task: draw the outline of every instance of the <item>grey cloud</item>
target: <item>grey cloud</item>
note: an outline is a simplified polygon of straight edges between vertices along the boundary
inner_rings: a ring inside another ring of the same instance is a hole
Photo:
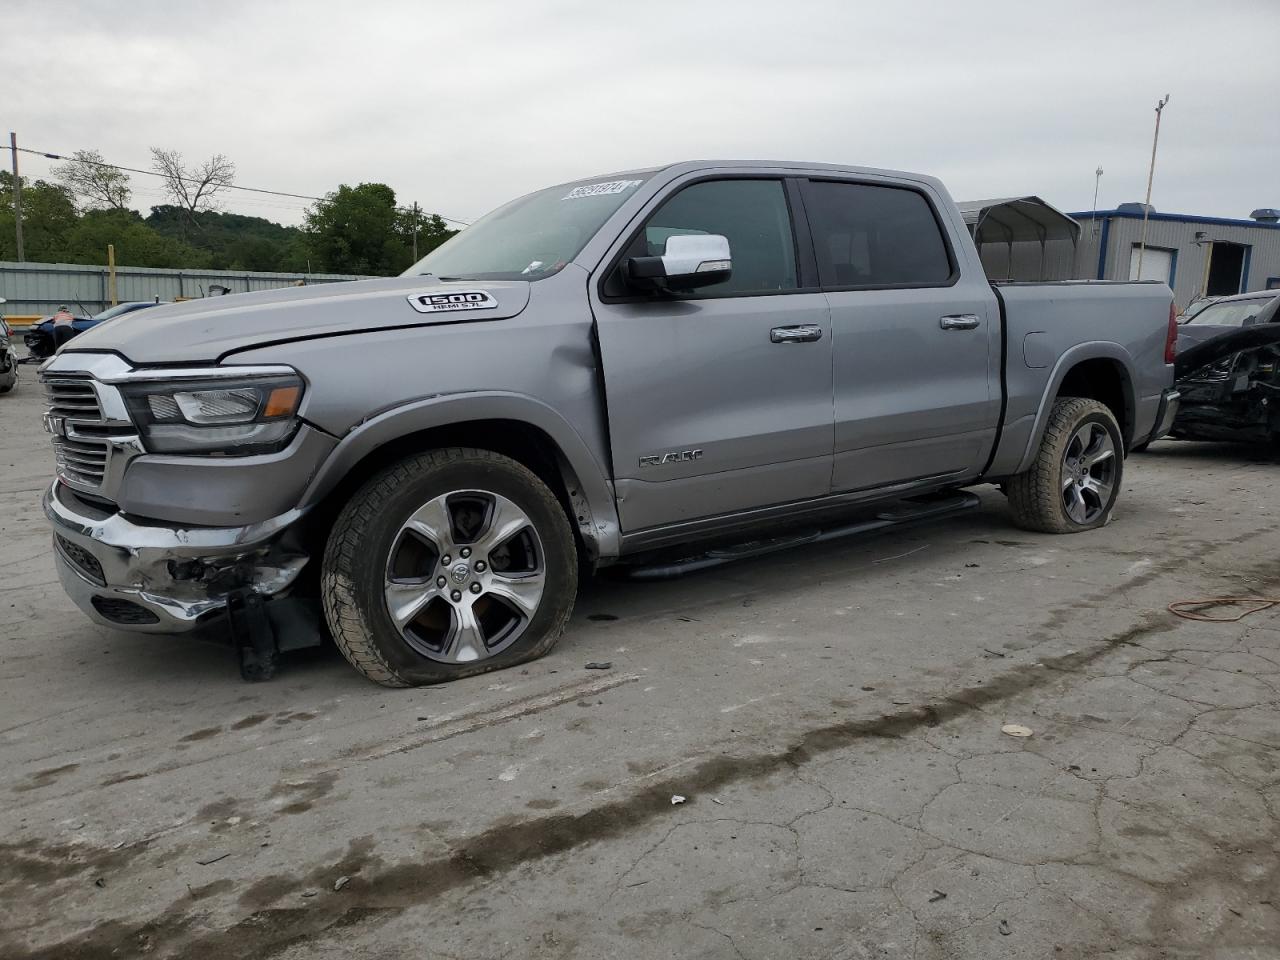
[[[1280,28],[1280,4],[1271,0],[1059,3],[857,2],[822,0],[603,4],[598,2],[262,3],[65,2],[10,0],[0,61],[25,65],[10,73],[0,118],[30,146],[67,151],[90,146],[120,163],[145,167],[148,145],[166,145],[195,158],[221,151],[236,160],[244,184],[318,195],[345,181],[384,180],[404,199],[468,220],[514,195],[553,181],[691,157],[771,157],[855,163],[922,170],[943,177],[958,198],[1037,192],[1067,210],[1090,206],[1095,166],[1105,167],[1100,204],[1108,206],[1143,196],[1155,99],[1170,92],[1153,201],[1162,210],[1241,217],[1259,205],[1280,205],[1280,126],[1275,123],[1280,61],[1261,42]],[[241,195],[230,208],[296,222],[302,206]],[[140,206],[154,201],[154,185],[136,177]],[[48,165],[33,157],[26,169],[39,176]]]

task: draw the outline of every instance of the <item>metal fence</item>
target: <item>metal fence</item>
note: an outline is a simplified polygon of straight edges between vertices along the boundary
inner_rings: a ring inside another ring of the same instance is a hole
[[[0,314],[22,316],[50,314],[65,303],[76,314],[91,315],[110,306],[109,269],[101,266],[8,262],[0,261],[0,294],[7,302],[0,306]],[[295,285],[300,281],[306,284],[339,282],[365,278],[352,275],[283,273],[118,267],[116,271],[116,297],[119,302],[159,299],[163,301],[206,296],[211,285],[220,285],[235,293],[263,290]]]

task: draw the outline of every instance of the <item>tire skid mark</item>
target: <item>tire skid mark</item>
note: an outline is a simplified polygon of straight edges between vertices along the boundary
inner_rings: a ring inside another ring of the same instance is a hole
[[[488,708],[459,716],[446,716],[421,726],[411,734],[373,748],[365,748],[346,754],[345,758],[363,761],[381,759],[547,710],[584,697],[596,694],[640,680],[638,674],[621,674],[567,684],[548,692],[508,702],[497,707]]]

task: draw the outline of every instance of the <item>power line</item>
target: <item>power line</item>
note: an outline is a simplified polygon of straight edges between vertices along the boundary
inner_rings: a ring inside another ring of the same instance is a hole
[[[191,178],[162,174],[152,170],[140,169],[107,162],[62,155],[50,151],[21,147],[16,147],[18,152],[41,156],[48,159],[83,163],[143,175],[177,180],[198,185],[202,182]],[[241,186],[237,184],[227,184],[224,189],[323,203],[333,202],[327,198],[268,189]],[[435,213],[443,220],[466,226],[471,222]],[[399,206],[395,208],[408,212],[416,212],[414,208]]]

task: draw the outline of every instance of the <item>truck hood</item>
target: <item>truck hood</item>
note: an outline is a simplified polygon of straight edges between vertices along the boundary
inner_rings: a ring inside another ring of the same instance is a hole
[[[440,281],[431,277],[419,276],[320,284],[206,298],[156,307],[124,315],[80,334],[65,347],[67,352],[114,351],[136,364],[215,362],[230,353],[276,342],[375,330],[447,323],[495,321],[514,317],[524,310],[530,298],[528,281]]]

